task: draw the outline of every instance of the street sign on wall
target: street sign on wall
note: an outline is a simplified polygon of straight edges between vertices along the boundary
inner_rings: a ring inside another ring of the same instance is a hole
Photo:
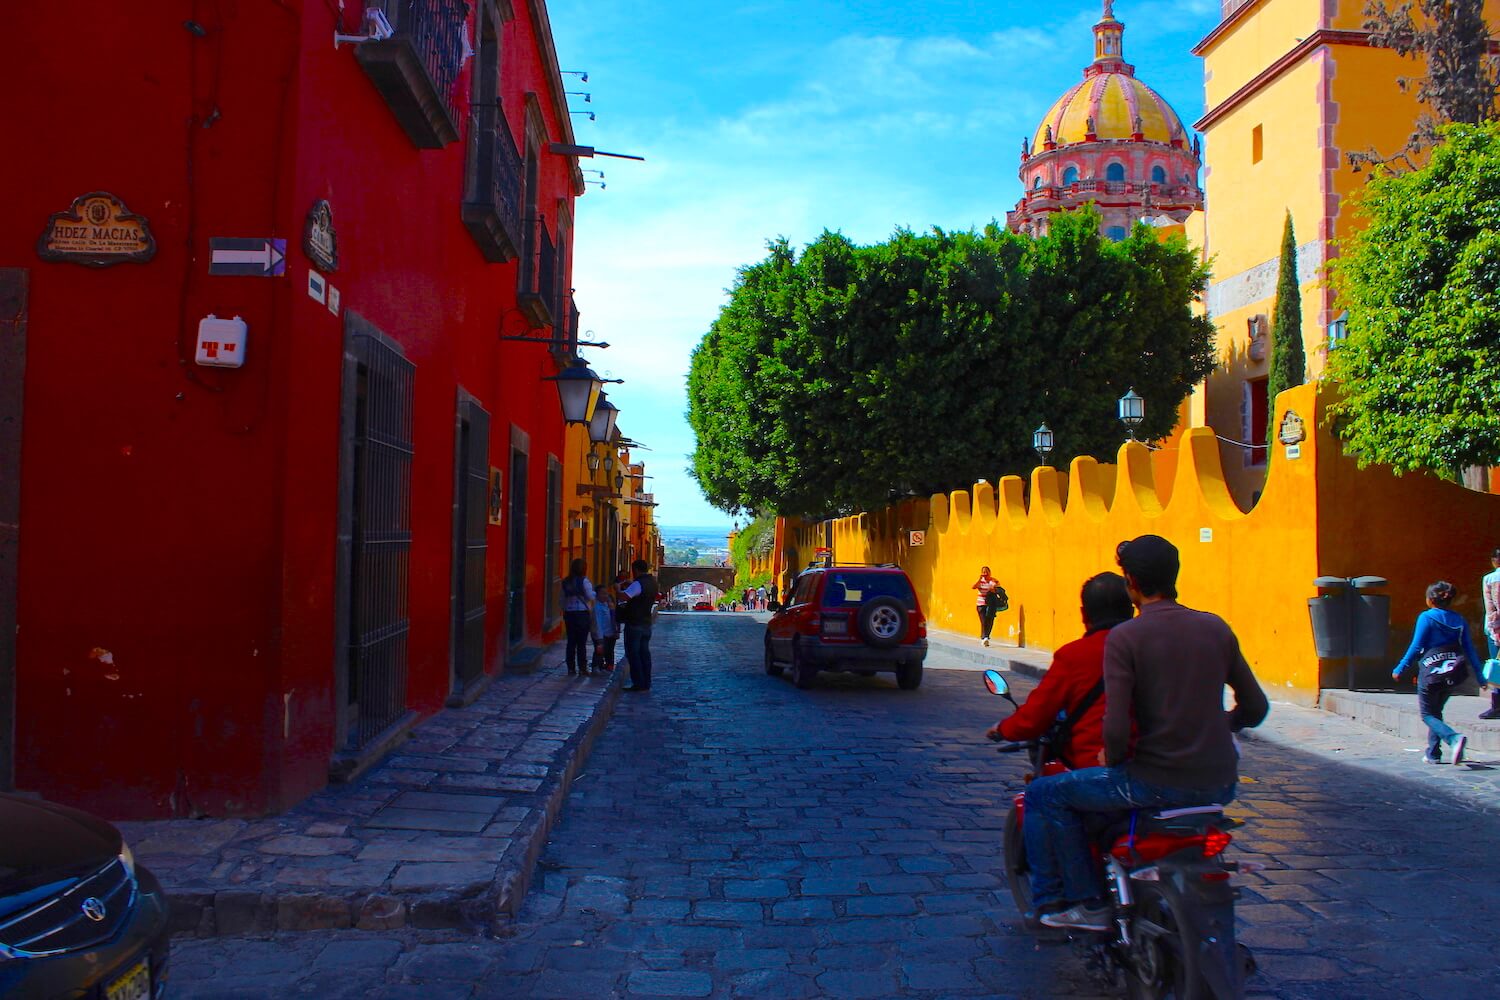
[[[909,544],[914,547],[925,546],[925,531],[921,530],[913,530],[909,532]]]
[[[211,256],[209,270],[210,275],[231,276],[255,276],[260,277],[279,276],[285,274],[286,240],[270,238],[210,238],[209,243]]]

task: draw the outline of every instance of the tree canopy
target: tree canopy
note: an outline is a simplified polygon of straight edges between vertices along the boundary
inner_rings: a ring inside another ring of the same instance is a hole
[[[709,501],[724,510],[820,515],[878,507],[905,495],[930,493],[1010,473],[1022,473],[1035,464],[1031,432],[1045,420],[1056,433],[1056,461],[1087,453],[1110,461],[1123,437],[1115,401],[1132,387],[1147,400],[1147,419],[1136,433],[1149,441],[1171,432],[1181,400],[1213,367],[1214,326],[1190,308],[1206,284],[1207,272],[1181,236],[1162,241],[1143,225],[1118,244],[1100,236],[1098,213],[1088,210],[1055,217],[1048,236],[1032,239],[989,227],[983,232],[897,232],[886,242],[859,247],[840,234],[826,232],[798,255],[784,238],[771,243],[766,259],[742,268],[728,302],[694,352],[688,380],[689,418],[697,437],[692,470]]]
[[[1500,124],[1492,122],[1477,126],[1449,125],[1425,167],[1399,175],[1379,174],[1365,187],[1358,209],[1368,225],[1339,242],[1340,255],[1331,266],[1334,286],[1348,317],[1348,339],[1329,353],[1328,374],[1340,383],[1341,397],[1330,409],[1335,429],[1362,463],[1382,462],[1401,472],[1427,468],[1454,479],[1464,466],[1500,464],[1500,411],[1491,397],[1500,379]]]

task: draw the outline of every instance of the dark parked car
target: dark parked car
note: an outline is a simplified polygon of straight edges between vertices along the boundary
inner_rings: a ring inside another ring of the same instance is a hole
[[[0,793],[0,996],[44,1000],[154,1000],[165,995],[168,959],[168,903],[155,877],[137,864],[115,827],[86,813],[66,807]]]
[[[809,687],[819,671],[843,671],[868,675],[878,672],[895,672],[899,688],[914,689],[920,685],[927,646],[926,623],[908,575],[896,566],[837,566],[811,569],[800,575],[787,602],[768,622],[765,637],[765,667],[767,674],[780,675],[788,667],[798,688]]]

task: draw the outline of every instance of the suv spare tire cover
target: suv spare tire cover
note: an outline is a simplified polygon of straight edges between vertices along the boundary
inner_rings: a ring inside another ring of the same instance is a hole
[[[891,648],[905,641],[909,626],[907,609],[902,602],[893,597],[883,596],[866,601],[859,609],[857,623],[860,636],[866,644],[880,648]]]

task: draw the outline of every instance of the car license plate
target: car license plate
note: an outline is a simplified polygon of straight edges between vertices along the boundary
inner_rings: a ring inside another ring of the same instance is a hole
[[[849,630],[847,619],[841,618],[833,618],[825,617],[822,621],[822,632],[826,635],[847,635]]]
[[[144,957],[125,973],[105,987],[105,1000],[151,1000],[151,984],[149,960]]]

